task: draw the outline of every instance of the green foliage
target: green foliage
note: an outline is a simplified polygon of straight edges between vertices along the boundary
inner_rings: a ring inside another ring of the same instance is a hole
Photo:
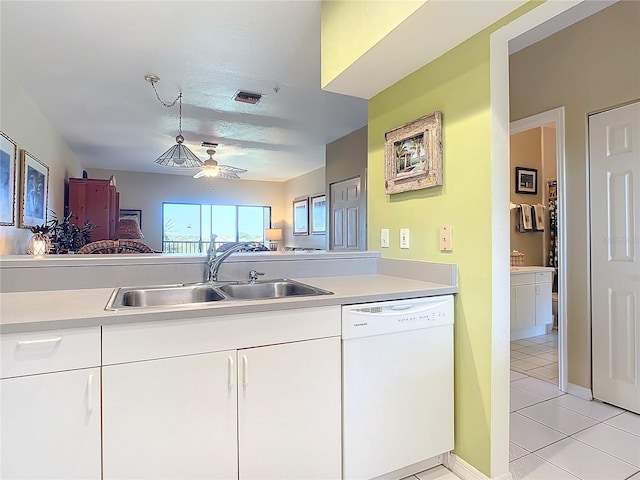
[[[57,218],[54,212],[51,212],[52,219],[47,224],[48,234],[57,253],[77,252],[84,245],[91,242],[91,231],[98,227],[87,220],[84,225],[80,227],[71,221],[75,218],[71,212],[61,219]]]

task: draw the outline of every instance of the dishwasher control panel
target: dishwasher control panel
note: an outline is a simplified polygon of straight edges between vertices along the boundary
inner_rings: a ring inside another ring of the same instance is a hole
[[[342,307],[342,335],[343,339],[371,336],[418,329],[429,328],[454,324],[453,295],[442,296],[384,302],[347,306]]]

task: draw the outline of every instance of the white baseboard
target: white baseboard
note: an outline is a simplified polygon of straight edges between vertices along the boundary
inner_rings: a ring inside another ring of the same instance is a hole
[[[510,472],[506,472],[506,473],[496,477],[488,477],[477,469],[456,455],[452,453],[445,457],[447,468],[462,480],[512,480],[512,476]]]
[[[592,401],[593,397],[591,389],[580,386],[574,384],[568,383],[567,386],[566,393],[573,395],[588,401]]]

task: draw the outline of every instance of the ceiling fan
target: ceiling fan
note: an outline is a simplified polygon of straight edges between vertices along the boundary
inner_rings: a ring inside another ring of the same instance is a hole
[[[220,165],[213,157],[216,151],[214,148],[210,148],[205,151],[209,155],[209,159],[205,160],[201,170],[194,175],[193,178],[209,177],[211,178],[240,179],[239,174],[247,172],[247,170],[225,165]],[[217,147],[219,144],[207,142],[202,142],[202,146]]]

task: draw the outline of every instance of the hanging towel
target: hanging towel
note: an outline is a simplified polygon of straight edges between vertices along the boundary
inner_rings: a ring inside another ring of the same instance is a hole
[[[521,233],[533,231],[533,227],[532,210],[531,205],[527,204],[520,204],[520,228],[519,230]]]
[[[533,206],[534,212],[534,231],[545,231],[545,208],[542,204],[538,204]]]

